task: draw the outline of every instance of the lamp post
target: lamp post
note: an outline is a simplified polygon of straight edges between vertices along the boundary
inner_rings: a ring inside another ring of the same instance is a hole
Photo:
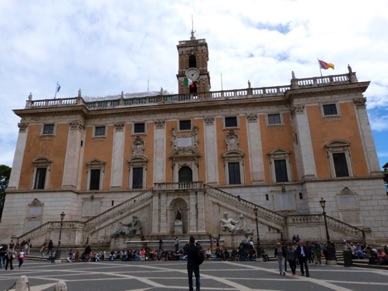
[[[62,232],[63,222],[65,215],[65,214],[63,211],[60,215],[60,219],[61,219],[60,225],[59,238],[57,248],[55,254],[55,261],[56,263],[60,263],[61,261],[61,238]]]
[[[321,200],[319,202],[323,210],[323,214],[325,227],[326,235],[326,248],[327,252],[326,257],[326,264],[332,265],[330,264],[336,264],[336,262],[335,249],[330,240],[330,238],[327,221],[325,209],[326,200],[323,198],[321,198]]]
[[[259,230],[258,225],[258,209],[256,206],[254,209],[256,225],[257,242],[256,249],[256,261],[261,261],[263,260],[262,255],[262,250],[260,244]]]

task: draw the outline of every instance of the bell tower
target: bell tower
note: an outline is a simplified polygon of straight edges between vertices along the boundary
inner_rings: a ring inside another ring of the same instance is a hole
[[[190,40],[179,41],[177,46],[178,54],[178,72],[177,76],[178,84],[178,94],[187,94],[204,93],[210,91],[210,75],[208,69],[209,56],[207,43],[205,39],[196,39],[194,35],[195,31],[192,29]]]

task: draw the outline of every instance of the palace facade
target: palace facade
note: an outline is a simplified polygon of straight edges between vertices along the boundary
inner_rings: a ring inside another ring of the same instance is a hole
[[[249,83],[247,88],[219,91],[210,91],[209,53],[206,39],[196,39],[192,32],[190,40],[180,41],[177,47],[179,60],[177,76],[179,94],[169,94],[164,91],[139,94],[124,94],[87,100],[79,90],[78,97],[34,100],[30,94],[25,108],[13,110],[20,118],[18,140],[0,230],[0,240],[31,238],[35,246],[49,238],[56,240],[61,223],[59,219],[61,212],[65,213],[62,242],[69,245],[86,243],[108,244],[117,239],[112,237],[123,224],[129,225],[134,216],[141,222],[141,234],[132,237],[127,233],[123,240],[155,240],[161,237],[167,240],[177,235],[220,238],[231,247],[244,233],[234,233],[219,227],[225,213],[235,220],[241,218],[262,243],[269,243],[298,234],[306,240],[337,241],[345,239],[375,243],[388,242],[388,203],[367,113],[365,93],[370,81],[359,81],[350,66],[345,74],[298,79],[293,72],[289,85],[253,89]],[[327,213],[328,238],[325,229],[323,212]],[[326,201],[324,210],[320,203],[322,198]],[[176,216],[177,210],[181,216],[177,225]]]

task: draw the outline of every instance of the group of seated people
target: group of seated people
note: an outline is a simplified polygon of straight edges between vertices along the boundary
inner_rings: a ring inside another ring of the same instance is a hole
[[[129,249],[107,251],[103,250],[98,252],[92,251],[88,244],[83,252],[70,250],[68,251],[67,262],[96,262],[102,260],[106,260],[115,261],[119,260],[124,261],[169,261],[186,260],[187,258],[182,249],[171,251],[146,248],[138,249],[138,250],[127,248]],[[215,249],[208,248],[204,250],[206,259],[217,260],[228,260],[239,261],[256,260],[256,252],[252,244],[248,243],[241,243],[238,249],[234,248],[231,252],[217,244]],[[263,252],[263,257],[265,261],[269,260],[268,255]]]
[[[345,240],[345,249],[350,250],[352,253],[352,258],[355,259],[369,259],[369,264],[373,264],[388,265],[388,255],[387,257],[388,250],[388,246],[384,246],[384,248],[377,248],[359,243],[351,243],[353,242],[347,243]]]

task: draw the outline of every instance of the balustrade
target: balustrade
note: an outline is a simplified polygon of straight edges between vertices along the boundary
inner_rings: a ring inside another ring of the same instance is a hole
[[[117,99],[89,101],[85,101],[81,97],[56,99],[34,100],[27,100],[26,108],[48,107],[63,106],[69,106],[79,104],[84,105],[90,109],[97,109],[112,108],[120,106],[156,105],[160,103],[169,103],[193,101],[201,101],[209,99],[221,99],[248,98],[248,89],[237,89],[235,90],[228,90],[191,94],[161,95],[155,96],[135,97],[124,99],[124,102],[120,102],[120,97],[116,96]],[[322,86],[332,84],[350,83],[351,82],[349,74],[344,74],[342,75],[337,75],[299,79],[295,79],[299,88],[304,87]],[[285,86],[280,86],[257,88],[251,88],[253,98],[254,97],[274,96],[282,95],[292,87],[287,85]]]

